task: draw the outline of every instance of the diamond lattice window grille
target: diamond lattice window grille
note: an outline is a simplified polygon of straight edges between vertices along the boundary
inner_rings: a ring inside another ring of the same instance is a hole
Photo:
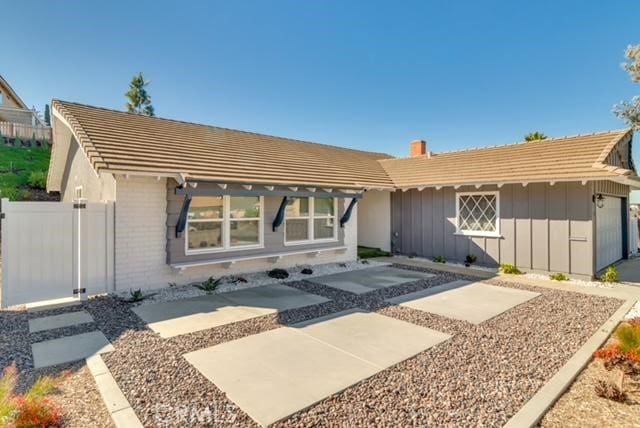
[[[458,228],[460,231],[483,232],[496,232],[497,228],[497,198],[495,194],[475,194],[471,195],[458,195],[458,206],[459,210],[458,217]]]

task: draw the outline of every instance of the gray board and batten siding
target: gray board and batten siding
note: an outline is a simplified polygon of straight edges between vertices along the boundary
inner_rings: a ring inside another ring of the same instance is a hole
[[[422,190],[396,191],[392,193],[392,249],[397,253],[429,258],[443,256],[448,260],[463,262],[468,254],[476,255],[478,265],[496,266],[502,263],[512,263],[522,268],[537,271],[564,272],[577,275],[592,276],[595,272],[594,236],[595,232],[593,194],[598,192],[624,197],[628,195],[628,186],[602,181],[583,184],[579,182],[533,183],[524,186],[520,184],[506,184],[499,188],[495,186],[463,186],[458,189],[446,187],[440,189],[426,188]],[[457,235],[456,230],[456,192],[499,191],[500,236],[495,237]]]

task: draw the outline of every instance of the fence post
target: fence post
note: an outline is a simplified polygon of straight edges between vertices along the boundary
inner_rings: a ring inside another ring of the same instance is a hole
[[[73,275],[75,279],[73,294],[83,300],[87,300],[86,285],[86,273],[87,273],[85,257],[82,256],[84,250],[83,245],[84,231],[87,230],[86,221],[86,200],[80,197],[73,202],[75,224],[73,229],[74,237],[74,271]]]
[[[0,262],[2,266],[2,276],[0,279],[0,308],[6,308],[8,299],[7,293],[8,285],[8,265],[7,260],[9,256],[8,251],[8,240],[7,236],[9,232],[6,215],[10,202],[8,198],[2,198],[0,201],[0,228],[1,258]]]

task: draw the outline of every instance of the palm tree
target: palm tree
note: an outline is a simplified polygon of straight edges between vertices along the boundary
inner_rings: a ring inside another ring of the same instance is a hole
[[[535,132],[531,132],[524,137],[526,142],[541,140],[547,139],[547,136],[543,133],[539,131],[533,131]]]

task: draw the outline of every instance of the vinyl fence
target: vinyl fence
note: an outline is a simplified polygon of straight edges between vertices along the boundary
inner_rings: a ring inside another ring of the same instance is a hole
[[[0,289],[0,306],[4,307],[39,301],[99,294],[114,290],[113,243],[114,207],[112,203],[30,202],[11,202],[7,199],[1,199],[2,235],[2,285]]]

